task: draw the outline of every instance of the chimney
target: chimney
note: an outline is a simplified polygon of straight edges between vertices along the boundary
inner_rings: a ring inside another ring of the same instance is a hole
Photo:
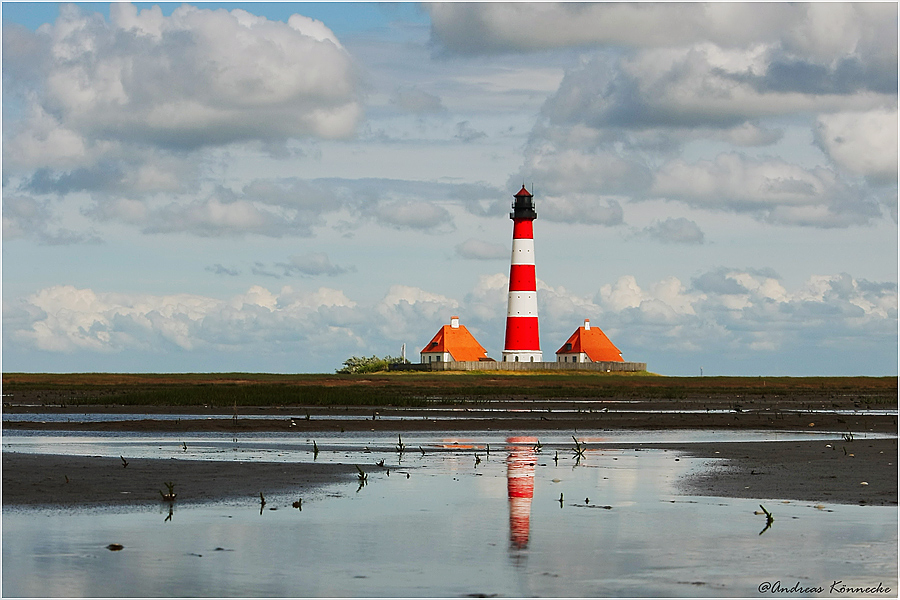
[[[586,330],[590,330],[590,323],[589,319],[585,319],[584,322],[584,329]]]
[[[459,327],[459,317],[457,316],[451,316],[450,320],[450,324],[451,328],[456,329],[460,328]]]

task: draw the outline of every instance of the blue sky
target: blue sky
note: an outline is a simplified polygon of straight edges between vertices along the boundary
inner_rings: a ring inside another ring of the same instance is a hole
[[[325,22],[334,33],[339,35],[375,30],[388,26],[392,21],[401,20],[408,23],[428,24],[427,12],[421,9],[417,3],[369,3],[313,2],[301,4],[286,2],[213,2],[197,4],[205,9],[244,10],[271,20],[286,22],[292,14],[298,13]],[[5,22],[13,22],[34,30],[46,23],[54,23],[59,15],[59,2],[3,2],[3,17]],[[132,2],[140,11],[157,5],[164,16],[170,16],[182,3],[168,3]],[[84,10],[98,13],[109,20],[109,3],[77,3]]]
[[[897,374],[897,5],[847,3],[783,4],[324,3],[104,4],[3,3],[3,368],[8,371],[224,371],[331,372],[351,355],[398,355],[404,343],[410,358],[455,314],[496,359],[502,349],[511,235],[508,206],[523,181],[536,195],[535,241],[542,348],[548,358],[586,317],[605,331],[628,359],[670,375],[785,375]]]

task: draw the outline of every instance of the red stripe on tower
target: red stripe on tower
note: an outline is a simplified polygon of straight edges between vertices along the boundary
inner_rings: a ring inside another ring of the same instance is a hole
[[[539,337],[533,232],[533,222],[537,217],[533,202],[533,197],[524,186],[515,196],[510,217],[514,223],[509,286],[506,334],[502,360],[512,362],[542,362]]]

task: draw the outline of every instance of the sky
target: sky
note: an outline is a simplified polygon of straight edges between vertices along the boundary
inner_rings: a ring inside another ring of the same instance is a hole
[[[350,356],[406,356],[414,362],[436,331],[454,315],[499,360],[504,338],[512,227],[508,212],[514,195],[523,184],[536,196],[535,255],[542,350],[547,361],[586,318],[606,333],[625,358],[663,375],[896,375],[898,362],[897,3],[444,3],[94,3],[72,4],[3,2],[2,367],[6,372],[334,372]]]

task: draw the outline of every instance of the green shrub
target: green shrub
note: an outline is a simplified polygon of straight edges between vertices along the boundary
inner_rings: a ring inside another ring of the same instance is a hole
[[[390,364],[405,363],[409,363],[409,361],[401,358],[388,356],[381,358],[374,355],[370,357],[358,357],[354,356],[347,359],[343,362],[343,367],[337,370],[336,373],[343,374],[357,374],[379,372],[388,370]]]

